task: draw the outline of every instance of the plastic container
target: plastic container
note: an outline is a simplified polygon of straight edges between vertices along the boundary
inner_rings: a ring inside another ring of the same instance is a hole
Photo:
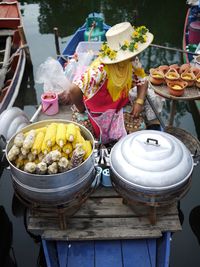
[[[189,28],[189,43],[194,44],[199,44],[200,40],[200,21],[194,21],[190,23]]]
[[[112,185],[110,177],[110,172],[109,168],[107,168],[103,170],[102,173],[102,181],[101,182],[103,186],[108,187],[112,187]]]
[[[47,115],[53,115],[57,114],[59,110],[58,105],[58,98],[57,94],[48,92],[45,93],[41,95],[42,107],[42,111]]]
[[[98,54],[103,42],[92,42],[82,41],[81,43],[80,41],[76,49],[76,53],[86,53],[92,51],[95,55]]]
[[[104,41],[105,39],[105,31],[103,28],[103,23],[104,19],[102,14],[100,13],[91,13],[86,20],[86,30],[84,33],[84,40],[87,41]],[[96,27],[92,28],[94,24],[95,22],[95,26]]]

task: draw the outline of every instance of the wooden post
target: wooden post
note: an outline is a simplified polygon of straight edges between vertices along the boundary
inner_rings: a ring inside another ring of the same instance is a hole
[[[56,27],[55,26],[53,30],[54,30],[55,43],[57,56],[58,58],[58,55],[62,54],[60,52],[59,39],[58,28]]]
[[[171,104],[170,113],[168,126],[173,126],[175,114],[176,114],[176,103],[177,105],[176,100],[172,100]]]
[[[22,42],[22,46],[24,46],[25,54],[26,52],[27,59],[29,62],[30,63],[32,62],[31,59],[29,48],[27,44],[27,41],[25,35],[24,30],[22,25],[18,26],[18,29],[21,41]]]

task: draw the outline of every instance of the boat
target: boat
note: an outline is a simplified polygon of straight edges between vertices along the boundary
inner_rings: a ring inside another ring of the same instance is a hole
[[[165,267],[169,266],[170,240],[171,235],[170,232],[165,232],[162,237],[157,239],[145,239],[125,240],[95,241],[84,241],[80,242],[74,241],[58,241],[42,240],[44,253],[48,267],[57,267],[66,266],[70,267],[74,266],[91,267],[105,266],[113,267],[124,266],[128,267],[135,266],[142,266],[149,267],[147,266]]]
[[[112,240],[108,238],[89,240],[82,238],[75,241],[71,241],[70,242],[66,232],[66,240],[61,241],[57,241],[58,236],[55,229],[54,234],[56,235],[49,238],[42,234],[42,244],[46,261],[48,267],[67,266],[105,266],[114,267],[121,266],[134,266],[146,266],[165,267],[169,266],[170,248],[170,240],[171,232],[167,231],[163,233],[158,237],[148,238],[144,237],[132,239],[119,239]],[[62,53],[58,58],[58,60],[63,67],[68,59],[73,57],[79,44],[87,45],[87,41],[90,48],[91,47],[91,43],[89,39],[85,41],[85,32],[88,32],[88,36],[92,36],[92,26],[96,18],[98,22],[101,20],[101,15],[92,12],[89,16],[84,25],[77,30],[68,43]],[[102,34],[100,41],[96,34],[95,39],[92,42],[93,46],[103,39]],[[111,27],[103,23],[103,27],[99,32],[106,31]],[[88,28],[88,23],[91,24]],[[34,217],[32,221],[33,225]],[[29,230],[31,227],[29,224]]]
[[[194,56],[200,54],[200,28],[195,30],[191,30],[189,25],[193,22],[198,22],[199,24],[200,16],[200,8],[198,4],[198,1],[187,1],[190,5],[188,8],[185,19],[183,34],[183,40],[182,44],[183,50],[190,52],[188,53],[184,53],[183,55],[183,59],[184,63],[189,63],[194,64]],[[194,102],[190,103],[190,107],[193,112],[193,118],[196,123],[198,136],[200,137],[199,121],[200,109],[200,100],[194,100]],[[196,64],[194,65],[200,67],[200,65]],[[195,115],[198,114],[198,116]],[[192,39],[191,37],[192,34]]]
[[[25,45],[24,41],[20,33],[23,33],[22,17],[21,16],[19,4],[17,1],[10,1],[4,0],[0,2],[0,114],[5,110],[13,106],[18,95],[25,67],[26,60]]]

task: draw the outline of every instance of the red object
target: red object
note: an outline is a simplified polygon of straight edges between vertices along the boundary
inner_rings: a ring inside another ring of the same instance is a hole
[[[21,17],[19,11],[19,5],[17,1],[4,1],[0,3],[0,27],[3,28],[11,29],[15,29],[19,26],[20,26],[21,21]]]
[[[107,81],[106,81],[93,97],[84,100],[85,104],[91,114],[92,113],[94,116],[94,113],[102,113],[108,110],[109,109],[114,109],[117,111],[118,111],[128,103],[129,101],[128,97],[124,97],[122,96],[116,101],[114,103],[107,89]],[[90,120],[94,130],[96,137],[98,138],[100,134],[100,130],[98,126],[90,116]]]
[[[189,43],[192,44],[199,44],[200,42],[200,21],[193,21],[195,22],[191,22],[189,26]]]

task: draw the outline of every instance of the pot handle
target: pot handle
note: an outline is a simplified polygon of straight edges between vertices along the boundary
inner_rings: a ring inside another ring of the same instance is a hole
[[[196,148],[194,155],[192,155],[194,163],[194,166],[197,166],[199,164],[200,156],[200,155],[197,155],[197,150]]]
[[[148,146],[149,145],[159,146],[158,141],[157,139],[149,138],[147,138],[147,141],[145,142]]]

